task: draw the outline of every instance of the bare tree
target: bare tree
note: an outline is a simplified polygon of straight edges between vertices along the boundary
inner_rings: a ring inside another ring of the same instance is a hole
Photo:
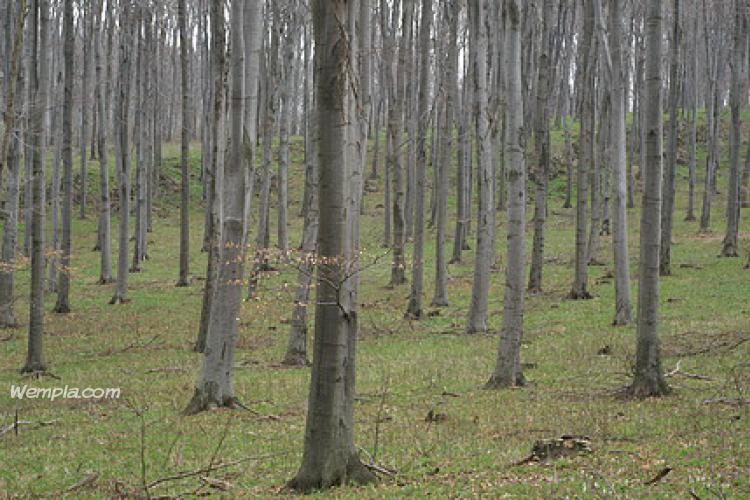
[[[521,2],[517,0],[506,0],[507,32],[507,104],[506,117],[508,121],[507,152],[506,156],[510,161],[508,168],[508,214],[507,237],[507,259],[503,322],[495,370],[486,385],[487,389],[525,385],[520,359],[521,341],[523,332],[525,259],[526,171],[522,142],[523,138],[523,102],[521,86],[521,42],[520,38],[521,14]]]
[[[423,312],[422,308],[424,291],[424,243],[425,209],[424,205],[427,162],[426,151],[427,132],[429,123],[430,75],[431,71],[430,58],[430,36],[433,13],[432,8],[432,0],[422,0],[422,7],[419,36],[419,64],[420,72],[419,76],[417,122],[418,126],[416,147],[415,180],[414,244],[411,291],[406,313],[407,318],[420,319]]]
[[[49,25],[49,5],[47,0],[33,0],[31,23],[32,39],[31,79],[29,83],[33,90],[30,121],[32,143],[31,146],[35,153],[33,157],[33,204],[32,231],[30,304],[29,329],[27,357],[22,372],[46,372],[46,365],[43,350],[44,318],[45,224],[45,187],[44,150],[49,77],[49,69],[47,60]]]
[[[662,86],[661,66],[663,30],[662,0],[653,0],[647,5],[646,24],[645,108],[646,146],[645,182],[642,206],[640,232],[639,293],[636,362],[633,381],[626,392],[630,395],[637,398],[663,395],[670,391],[662,374],[658,332],[659,286],[659,264],[661,193],[663,143],[661,90]]]
[[[352,19],[357,11],[357,1],[333,0],[314,0],[313,13],[316,44],[316,61],[318,106],[317,121],[320,138],[319,206],[321,222],[318,239],[319,256],[314,355],[310,387],[303,459],[299,471],[289,484],[294,490],[307,491],[334,486],[349,482],[361,483],[374,481],[374,475],[360,462],[354,442],[354,339],[350,334],[350,322],[356,322],[346,293],[347,269],[352,250],[346,220],[347,190],[351,185],[347,178],[353,168],[352,148],[347,147],[347,134],[353,129],[349,126],[353,80],[347,68],[356,42]],[[358,217],[358,212],[353,212],[350,217]]]
[[[181,141],[180,157],[181,177],[180,237],[179,277],[176,286],[181,287],[190,285],[188,276],[189,270],[189,151],[190,133],[189,122],[190,100],[188,44],[189,35],[187,25],[186,0],[178,0],[178,20],[180,35],[180,44],[182,112]]]

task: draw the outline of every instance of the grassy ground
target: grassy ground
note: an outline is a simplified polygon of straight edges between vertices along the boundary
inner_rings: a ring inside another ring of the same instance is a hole
[[[381,464],[398,472],[369,488],[344,487],[318,495],[350,498],[409,496],[483,496],[697,498],[750,496],[750,413],[747,406],[727,404],[750,391],[749,271],[741,269],[745,259],[718,259],[723,231],[724,199],[715,199],[712,235],[697,235],[697,223],[684,223],[686,171],[680,170],[674,248],[674,276],[662,280],[661,323],[665,370],[681,369],[668,379],[675,394],[659,400],[622,401],[614,394],[629,381],[635,343],[635,327],[614,328],[610,237],[604,237],[600,258],[607,265],[591,268],[592,301],[565,301],[572,278],[574,211],[561,208],[563,180],[555,181],[548,228],[544,295],[528,298],[523,356],[530,385],[522,390],[488,391],[480,389],[494,366],[498,335],[462,336],[470,297],[473,263],[470,251],[462,264],[450,266],[450,307],[434,311],[421,323],[402,320],[409,288],[388,289],[389,258],[382,258],[362,274],[361,338],[358,364],[357,443]],[[28,270],[19,272],[16,310],[25,325],[0,333],[0,426],[11,424],[15,418],[35,423],[0,435],[0,497],[105,497],[143,494],[143,484],[213,464],[242,460],[238,465],[150,486],[151,496],[212,494],[271,497],[290,494],[282,487],[299,466],[302,449],[309,370],[281,368],[295,281],[295,270],[282,267],[262,281],[260,299],[243,304],[235,378],[237,395],[252,411],[218,411],[187,418],[178,415],[191,396],[202,358],[189,349],[197,333],[205,255],[200,253],[203,215],[197,203],[191,214],[191,288],[176,288],[179,239],[176,183],[168,182],[159,205],[143,274],[130,275],[130,304],[108,306],[113,287],[97,285],[99,255],[91,251],[96,235],[93,205],[86,221],[75,220],[72,314],[46,316],[45,350],[51,370],[58,378],[28,379],[18,373],[25,357],[28,302]],[[10,385],[122,388],[120,400],[11,400]],[[540,464],[512,465],[528,455],[535,439],[582,434],[591,438],[593,453]],[[382,185],[378,194],[368,194],[362,225],[365,266],[382,256]],[[491,326],[496,330],[501,323],[504,270],[504,215],[498,217],[498,257],[492,273]],[[301,143],[294,144],[290,215],[298,212],[302,182]],[[630,211],[632,276],[637,289],[638,209]],[[434,232],[428,232],[427,303],[433,291]],[[177,181],[177,147],[171,144],[165,149],[167,177]],[[292,242],[299,240],[302,219],[292,216]],[[644,484],[667,466],[673,471],[651,486]],[[750,233],[746,215],[742,223],[744,248]],[[425,421],[430,410],[445,416],[436,422]],[[89,180],[93,190],[98,186],[95,163]],[[65,491],[88,477],[89,481],[72,491]],[[47,312],[55,302],[52,295],[47,298]],[[196,178],[192,193],[200,193]],[[194,153],[194,172],[200,160]]]

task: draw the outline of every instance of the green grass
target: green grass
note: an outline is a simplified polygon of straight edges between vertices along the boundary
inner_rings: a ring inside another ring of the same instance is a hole
[[[712,234],[698,236],[696,223],[684,223],[686,172],[681,167],[675,221],[674,276],[662,280],[661,331],[665,370],[672,370],[679,360],[681,372],[704,375],[711,380],[675,376],[668,378],[676,393],[660,400],[622,401],[614,393],[629,381],[635,343],[635,327],[612,328],[614,285],[605,277],[611,266],[611,239],[603,236],[600,258],[607,266],[590,268],[593,301],[565,301],[572,278],[574,211],[561,208],[565,179],[556,179],[550,203],[543,296],[528,297],[523,355],[531,385],[522,390],[488,391],[480,389],[494,366],[501,317],[504,280],[504,214],[498,217],[497,259],[493,270],[490,306],[492,335],[462,336],[470,298],[473,264],[471,252],[466,252],[464,263],[450,266],[450,305],[420,323],[402,320],[409,288],[388,289],[389,258],[367,265],[382,255],[382,178],[378,193],[367,195],[362,227],[365,271],[361,278],[361,335],[358,364],[357,443],[372,454],[377,440],[377,462],[399,472],[371,487],[346,487],[318,495],[351,498],[498,496],[686,498],[693,492],[701,498],[750,496],[750,413],[747,406],[703,403],[706,399],[748,397],[750,271],[741,269],[745,259],[718,259],[723,231],[724,198],[714,199]],[[93,253],[98,164],[90,163],[91,204],[87,220],[74,222],[72,313],[64,316],[50,313],[55,296],[47,297],[45,351],[54,379],[29,380],[18,373],[25,357],[28,304],[28,269],[18,273],[16,311],[24,326],[0,333],[0,425],[11,424],[14,418],[36,422],[57,420],[52,426],[27,426],[0,436],[0,497],[57,496],[89,474],[98,473],[97,480],[69,496],[99,498],[141,493],[141,452],[145,458],[147,482],[206,466],[216,452],[214,463],[255,457],[238,465],[204,475],[232,483],[226,497],[287,495],[282,485],[293,476],[301,461],[309,370],[281,368],[296,272],[283,266],[261,282],[260,300],[243,303],[235,380],[236,394],[252,411],[217,411],[187,418],[178,415],[191,396],[202,358],[189,349],[197,333],[202,282],[196,279],[190,288],[176,288],[179,249],[177,145],[165,146],[165,174],[170,177],[158,206],[143,273],[130,275],[130,304],[108,306],[114,287],[97,285],[99,254]],[[26,383],[37,386],[121,387],[122,399],[114,401],[10,400],[9,385]],[[577,433],[591,437],[593,453],[539,465],[512,466],[527,455],[536,439]],[[297,215],[303,182],[302,143],[295,139],[290,184],[292,245],[299,241],[302,221]],[[196,202],[191,212],[191,274],[198,279],[205,273],[205,254],[201,254],[203,212]],[[152,487],[151,495],[217,493],[192,477]],[[632,275],[636,298],[639,210],[629,211]],[[427,231],[427,304],[433,291],[434,231]],[[192,149],[193,199],[199,200],[199,153]],[[674,470],[656,485],[643,485],[667,465]],[[424,419],[430,408],[448,416],[444,422],[428,423]],[[746,211],[742,224],[743,248],[750,232]],[[725,191],[727,167],[722,165],[719,187]],[[596,354],[603,346],[610,346],[611,355]]]

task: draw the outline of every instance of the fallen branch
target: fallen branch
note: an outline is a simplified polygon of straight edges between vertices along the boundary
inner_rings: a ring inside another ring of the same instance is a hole
[[[733,398],[719,397],[721,398],[708,399],[704,400],[702,404],[725,404],[733,406],[740,406],[750,404],[750,399],[740,398]]]
[[[642,484],[647,485],[652,485],[660,481],[666,477],[673,469],[671,467],[667,466],[662,469],[658,474],[648,481],[647,481]]]
[[[248,457],[234,461],[221,464],[217,464],[210,467],[205,467],[192,471],[187,471],[154,480],[147,485],[149,489],[162,484],[169,482],[197,476],[202,476],[210,472],[227,468],[238,465],[243,463],[281,456],[289,455],[291,452],[282,452],[284,453],[279,453],[255,457]]]
[[[677,376],[677,375],[689,378],[708,381],[713,380],[709,377],[704,375],[696,374],[685,372],[680,369],[680,364],[682,360],[679,360],[676,364],[675,368],[669,372],[665,374],[665,377]]]
[[[98,473],[94,472],[89,474],[84,478],[76,483],[72,485],[65,490],[65,493],[69,493],[74,492],[90,485],[96,482],[99,476]]]
[[[16,414],[16,418],[13,423],[6,426],[0,428],[0,436],[12,430],[18,435],[18,430],[21,425],[28,425],[37,426],[34,428],[39,428],[47,426],[56,424],[60,420],[58,419],[47,421],[41,421],[37,422],[22,420],[18,420]]]
[[[149,369],[144,373],[162,373],[179,372],[183,372],[187,371],[187,369],[182,367],[162,367],[158,368],[153,368]]]

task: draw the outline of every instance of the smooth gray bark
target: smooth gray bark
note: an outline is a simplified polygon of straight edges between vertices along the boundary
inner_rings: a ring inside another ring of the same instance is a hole
[[[108,284],[112,282],[111,241],[111,215],[109,177],[109,159],[107,145],[108,108],[106,104],[109,97],[106,88],[102,54],[103,34],[101,29],[102,3],[96,1],[97,10],[95,22],[95,44],[96,102],[98,119],[97,136],[97,145],[100,171],[99,241],[100,261],[100,269],[99,284]],[[107,14],[112,15],[113,10],[109,9]]]
[[[524,131],[524,121],[521,70],[521,38],[520,33],[522,0],[506,0],[507,30],[507,99],[508,141],[506,145],[509,162],[507,167],[508,185],[507,257],[503,321],[495,370],[486,385],[487,389],[520,386],[525,384],[520,358],[521,342],[523,331],[524,304],[526,200],[526,170],[522,142]]]
[[[640,398],[663,395],[670,391],[662,372],[658,332],[659,322],[659,264],[662,163],[663,159],[662,106],[661,93],[662,87],[661,64],[663,31],[662,0],[653,0],[647,5],[646,20],[645,109],[646,149],[645,179],[640,228],[639,292],[636,357],[633,382],[626,391],[630,396]]]
[[[180,230],[179,277],[176,286],[180,287],[189,286],[189,164],[189,152],[190,132],[189,123],[190,101],[188,70],[189,61],[188,54],[188,35],[186,4],[186,0],[178,0],[178,16],[180,47],[181,89],[181,137],[180,154],[181,182]]]

